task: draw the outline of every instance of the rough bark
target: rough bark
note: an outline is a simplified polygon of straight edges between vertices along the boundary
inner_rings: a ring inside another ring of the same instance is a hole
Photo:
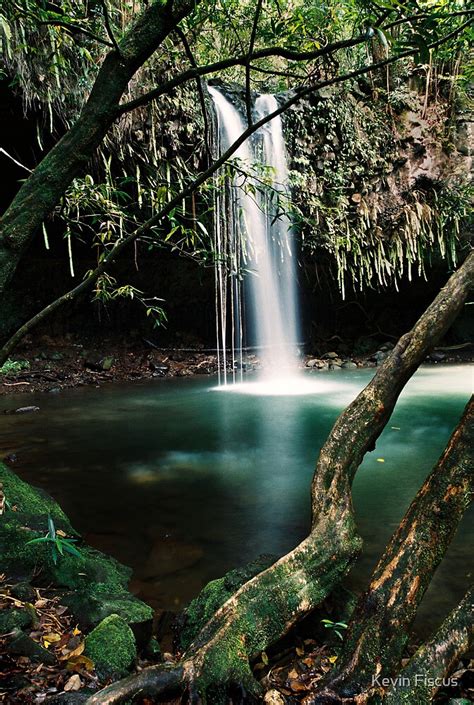
[[[141,65],[146,61],[181,20],[193,10],[196,4],[195,0],[155,0],[138,18],[118,44],[119,51],[114,49],[108,53],[103,62],[88,99],[75,124],[43,159],[19,190],[9,207],[0,220],[0,293],[10,280],[22,255],[41,223],[57,204],[72,181],[83,170],[118,115],[120,100],[130,80]]]
[[[281,636],[302,617],[320,604],[347,572],[357,556],[361,546],[361,540],[356,531],[351,496],[351,482],[366,452],[374,449],[376,441],[390,417],[401,390],[429,351],[448,328],[460,310],[469,291],[474,268],[474,255],[470,255],[439,294],[411,331],[402,337],[373,379],[338,419],[320,453],[312,484],[312,523],[310,535],[291,552],[246,583],[215,613],[181,659],[180,665],[183,669],[183,687],[189,687],[192,701],[203,699],[211,692],[213,705],[224,699],[226,685],[234,683],[242,684],[251,692],[259,692],[250,670],[249,660]],[[125,690],[122,684],[115,684],[89,699],[88,705],[109,705],[122,702],[140,691],[134,678],[128,680]]]
[[[401,660],[410,635],[410,629],[423,596],[454,535],[465,510],[472,499],[474,488],[474,464],[470,452],[474,439],[474,401],[471,397],[460,421],[437,464],[420,489],[387,547],[372,575],[368,589],[359,599],[351,619],[337,667],[330,675],[325,687],[310,702],[315,704],[329,701],[331,696],[351,698],[372,689],[374,676],[388,679],[398,672]]]
[[[408,664],[399,674],[394,685],[387,692],[383,700],[384,705],[423,705],[432,702],[433,697],[439,689],[444,679],[452,672],[461,656],[469,650],[474,641],[474,586],[471,586],[458,606],[450,613],[434,636],[426,643],[420,647]]]

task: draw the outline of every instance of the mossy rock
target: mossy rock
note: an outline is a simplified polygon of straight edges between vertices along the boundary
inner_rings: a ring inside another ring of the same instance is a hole
[[[11,470],[4,464],[0,462],[0,483],[3,483],[3,489],[6,499],[10,506],[16,506],[19,512],[30,515],[40,517],[50,515],[56,525],[70,535],[77,535],[70,523],[68,518],[58,504],[53,498],[40,488],[33,487],[22,480]],[[4,516],[7,517],[11,513],[8,509]]]
[[[127,592],[103,592],[100,585],[93,585],[88,589],[74,592],[66,595],[62,598],[61,603],[69,607],[82,630],[86,631],[98,625],[103,619],[112,614],[116,614],[123,618],[132,630],[139,649],[145,647],[151,639],[153,624],[153,609]]]
[[[137,655],[134,634],[124,619],[118,615],[112,614],[104,619],[85,639],[85,655],[91,659],[95,665],[97,672],[101,678],[118,677],[126,675]]]
[[[31,625],[33,621],[33,617],[31,613],[28,609],[22,609],[8,608],[0,611],[0,635],[9,633],[17,629],[21,630]]]
[[[46,535],[48,528],[48,515],[52,518],[56,528],[62,530],[67,536],[78,537],[67,517],[57,503],[48,495],[41,490],[30,486],[19,478],[4,464],[0,464],[0,480],[3,484],[5,495],[11,507],[15,507],[17,511],[8,510],[0,518],[0,554],[2,558],[2,570],[13,577],[28,579],[40,569],[40,579],[44,582],[52,582],[55,586],[73,589],[87,589],[92,583],[104,586],[104,590],[110,592],[125,591],[132,571],[112,558],[87,546],[80,546],[81,557],[65,553],[55,564],[50,548],[47,544],[27,544],[31,539]]]
[[[273,555],[263,555],[241,568],[235,569],[229,572],[223,577],[209,582],[183,612],[177,622],[178,644],[180,649],[186,650],[194,640],[201,630],[218,609],[245,583],[259,573],[265,570],[278,559]]]

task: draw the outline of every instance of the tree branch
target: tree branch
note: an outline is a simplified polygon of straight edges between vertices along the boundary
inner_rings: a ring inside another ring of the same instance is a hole
[[[204,124],[204,138],[207,154],[211,155],[210,136],[209,123],[205,96],[202,81],[200,77],[196,77],[196,85],[199,97]],[[197,64],[186,36],[180,27],[176,27],[176,31],[184,47],[185,52],[192,67],[196,70]]]
[[[257,2],[249,44],[249,47],[247,59],[245,67],[245,85],[247,124],[249,128],[252,123],[251,89],[251,65],[259,19],[262,7],[263,0],[257,0]]]

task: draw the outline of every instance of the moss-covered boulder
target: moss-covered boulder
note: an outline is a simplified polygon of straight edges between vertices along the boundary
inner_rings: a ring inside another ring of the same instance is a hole
[[[60,507],[49,495],[21,480],[4,464],[0,463],[0,479],[8,504],[5,513],[0,516],[0,571],[27,586],[33,578],[36,585],[41,586],[51,585],[64,589],[63,603],[69,607],[83,630],[95,627],[108,615],[117,614],[131,626],[140,649],[151,639],[153,612],[151,608],[131,595],[126,589],[133,571],[114,559],[82,543],[79,536]],[[30,544],[29,540],[45,536],[48,531],[48,517],[52,518],[56,530],[62,531],[60,535],[75,538],[80,555],[66,553],[55,560],[49,543]]]
[[[3,635],[12,632],[16,629],[22,629],[31,625],[33,621],[33,615],[27,609],[17,609],[13,608],[11,609],[5,609],[0,611],[0,635]]]
[[[98,673],[102,678],[124,676],[132,665],[137,655],[134,635],[126,621],[118,615],[112,614],[104,619],[85,639],[85,653],[94,663]]]
[[[139,649],[146,646],[152,636],[153,618],[153,609],[125,591],[118,592],[102,591],[102,586],[96,584],[87,589],[74,592],[67,595],[62,599],[62,603],[69,607],[75,616],[81,629],[86,631],[98,625],[103,619],[112,614],[117,614],[125,620],[132,630]]]
[[[180,650],[186,650],[204,626],[219,608],[245,583],[259,573],[266,569],[276,561],[277,557],[273,555],[263,555],[241,568],[235,569],[229,572],[223,577],[209,582],[183,612],[177,623],[177,645]]]

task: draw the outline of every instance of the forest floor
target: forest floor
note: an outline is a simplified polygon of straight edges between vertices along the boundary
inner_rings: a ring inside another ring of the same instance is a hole
[[[59,393],[62,389],[90,385],[98,387],[104,384],[126,382],[163,377],[187,377],[197,375],[211,375],[217,373],[217,357],[214,352],[203,348],[161,348],[146,340],[136,341],[132,343],[115,340],[102,340],[99,347],[97,340],[74,342],[71,338],[57,339],[43,336],[34,342],[30,340],[17,351],[12,364],[8,363],[0,370],[0,395],[33,392]],[[324,353],[305,354],[301,356],[300,366],[315,372],[345,368],[359,368],[375,367],[386,357],[393,346],[390,342],[381,344],[365,354],[339,355],[337,348]],[[434,364],[474,362],[474,345],[469,346],[436,349],[426,361]],[[261,365],[257,355],[250,352],[244,355],[242,367],[247,372],[259,369]]]
[[[10,654],[5,638],[0,637],[0,702],[10,705],[34,705],[42,703],[82,703],[84,698],[109,682],[101,679],[96,672],[94,663],[84,655],[84,636],[67,608],[63,606],[57,590],[35,588],[31,596],[19,598],[14,586],[0,575],[0,614],[13,606],[17,611],[35,615],[27,637],[49,652],[48,662],[39,660],[33,655]],[[310,617],[266,653],[262,653],[252,665],[254,676],[262,685],[265,705],[304,705],[306,698],[337,660],[340,642],[333,629],[325,630]],[[471,702],[474,695],[474,662],[467,657],[459,662],[452,677],[458,681],[458,685],[441,690],[434,702],[439,705],[453,702]],[[133,671],[137,672],[156,662],[156,657],[150,660],[143,656],[135,662]],[[165,651],[159,660],[173,661],[179,656]],[[406,657],[410,657],[418,646],[413,643],[407,648]],[[137,704],[151,705],[151,700],[144,698],[136,700]]]

